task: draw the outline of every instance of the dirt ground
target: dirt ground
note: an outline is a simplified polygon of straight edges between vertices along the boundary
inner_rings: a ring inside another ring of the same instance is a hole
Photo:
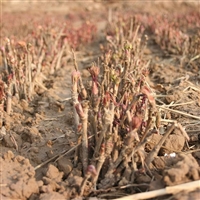
[[[200,76],[200,52],[192,58],[188,58],[183,53],[174,54],[162,49],[155,41],[154,35],[147,31],[149,39],[144,52],[144,60],[150,60],[148,80],[148,84],[156,91],[156,101],[163,118],[161,129],[165,133],[165,126],[170,121],[175,121],[183,127],[184,131],[176,130],[167,139],[153,163],[155,172],[152,176],[144,173],[138,174],[134,182],[119,181],[115,184],[108,187],[102,181],[95,190],[90,191],[90,182],[86,187],[84,195],[80,197],[78,192],[83,180],[82,167],[80,161],[74,168],[74,152],[77,148],[77,136],[74,129],[73,111],[71,97],[71,74],[74,69],[72,54],[67,55],[61,67],[51,75],[48,68],[44,68],[43,86],[39,87],[31,100],[19,100],[13,96],[12,103],[12,109],[10,115],[5,112],[1,113],[0,139],[0,199],[4,200],[17,199],[25,200],[70,199],[114,199],[137,193],[156,190],[170,186],[200,180]],[[189,2],[185,1],[180,2],[172,1],[163,2],[153,1],[142,2],[138,1],[110,1],[60,1],[38,2],[34,1],[24,2],[6,1],[1,3],[1,40],[6,37],[21,40],[26,36],[26,30],[42,21],[52,21],[62,24],[66,20],[73,20],[74,27],[78,27],[85,21],[94,24],[97,28],[94,39],[91,43],[81,45],[75,52],[79,69],[85,82],[91,77],[87,69],[95,62],[98,63],[102,54],[100,46],[105,44],[105,39],[108,17],[111,10],[113,15],[117,15],[131,13],[135,14],[148,15],[160,14],[164,15],[183,14],[200,11],[200,1]],[[191,191],[183,191],[161,197],[156,197],[153,199],[183,199],[194,200],[200,199],[200,184]],[[153,134],[150,142],[146,148],[150,151],[159,140],[159,134]],[[196,18],[199,22],[187,32],[195,35],[200,27],[200,18]],[[170,153],[177,153],[173,160],[168,160]],[[29,18],[31,24],[26,24]],[[1,57],[1,69],[3,66]],[[162,107],[164,104],[169,106]]]

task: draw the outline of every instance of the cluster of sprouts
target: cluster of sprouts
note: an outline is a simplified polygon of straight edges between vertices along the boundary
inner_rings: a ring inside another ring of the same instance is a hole
[[[77,29],[73,28],[69,29],[69,25],[65,24],[60,28],[54,28],[49,25],[39,25],[35,27],[34,31],[31,30],[23,40],[16,40],[13,36],[2,38],[0,53],[1,62],[0,75],[0,103],[2,111],[6,111],[9,116],[12,111],[12,100],[14,96],[18,100],[22,100],[31,101],[38,90],[46,91],[47,89],[43,83],[47,79],[46,76],[55,74],[54,72],[65,65],[69,58],[69,49],[72,48],[77,49],[81,45],[91,42],[96,31],[96,26],[88,22],[83,24]]]
[[[91,75],[91,82],[86,86],[84,86],[74,55],[74,63],[75,69],[72,74],[72,97],[74,113],[75,129],[79,138],[78,142],[81,143],[81,148],[80,155],[77,151],[75,157],[79,157],[82,163],[85,180],[91,178],[91,181],[95,188],[105,188],[114,185],[121,180],[123,174],[127,183],[134,180],[134,175],[140,170],[144,171],[146,169],[144,163],[146,158],[145,145],[152,132],[159,132],[159,116],[154,97],[154,93],[147,81],[148,69],[150,62],[143,59],[144,55],[143,52],[146,42],[142,43],[139,33],[140,26],[130,23],[133,34],[129,35],[128,39],[124,36],[128,34],[121,23],[116,23],[117,31],[112,35],[107,36],[108,46],[102,48],[104,55],[101,59],[102,63],[99,67],[95,63],[88,69]],[[93,166],[95,173],[88,173],[88,166]],[[83,193],[85,184],[82,184],[81,194]],[[146,160],[149,165],[152,160]]]

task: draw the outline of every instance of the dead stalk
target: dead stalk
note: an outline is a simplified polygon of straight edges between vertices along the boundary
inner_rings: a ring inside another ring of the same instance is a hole
[[[191,101],[189,102],[179,103],[175,104],[163,105],[161,106],[172,107],[185,105],[192,104],[195,102],[193,101]]]
[[[147,192],[143,192],[138,194],[130,195],[121,198],[113,199],[116,200],[137,200],[148,199],[156,197],[163,196],[169,194],[175,194],[179,192],[184,191],[187,193],[196,190],[198,188],[200,188],[200,181],[198,180],[199,181],[195,181],[178,185],[173,186],[169,186],[163,189],[156,190]]]
[[[184,116],[189,117],[200,120],[200,117],[186,113],[181,111],[168,108],[161,106],[157,105],[155,105],[161,109],[170,111],[176,113],[177,113]]]
[[[190,139],[190,138],[185,130],[185,128],[183,128],[183,126],[179,123],[177,123],[178,128],[180,129],[183,135],[186,139],[188,142]]]

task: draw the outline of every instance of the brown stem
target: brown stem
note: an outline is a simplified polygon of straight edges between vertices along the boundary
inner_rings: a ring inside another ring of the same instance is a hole
[[[97,113],[91,113],[90,115],[91,127],[92,131],[91,129],[92,133],[94,133],[95,137],[95,141],[98,141],[97,126]]]
[[[129,33],[129,39],[130,41],[133,37],[133,24],[134,26],[133,22],[133,18],[131,18],[130,26]]]
[[[72,51],[74,59],[74,66],[76,71],[72,73],[72,88],[71,92],[72,96],[73,106],[74,124],[75,134],[78,135],[79,118],[79,116],[75,108],[75,104],[76,105],[79,103],[78,98],[78,79],[80,78],[79,73],[77,70],[77,66],[75,56],[73,50]],[[74,165],[76,166],[78,161],[79,149],[79,147],[75,152],[74,159],[75,157],[74,161]],[[80,138],[79,136],[78,143],[80,139]]]
[[[142,141],[133,149],[132,145],[130,146],[123,146],[123,148],[120,153],[118,157],[115,162],[114,162],[112,166],[111,165],[106,175],[105,176],[105,177],[114,172],[114,171],[119,165],[123,160],[125,156],[126,158],[126,155],[129,161],[133,156],[133,154],[137,152],[139,149],[144,147],[148,140],[148,137],[147,137]],[[126,152],[130,152],[131,149],[131,153],[128,155],[127,155],[128,153]]]
[[[96,145],[94,153],[94,157],[98,157],[100,148],[103,140],[105,136],[105,133],[110,130],[108,130],[109,128],[112,129],[112,125],[114,117],[114,105],[112,104],[111,103],[110,108],[106,109],[108,108],[104,108],[104,126],[97,141],[96,140]]]
[[[99,140],[98,139],[97,129],[98,125],[97,118],[98,111],[99,109],[100,99],[98,94],[94,95],[93,94],[91,98],[92,104],[92,106],[93,110],[92,108],[91,120],[91,124],[92,130],[95,136],[95,141]]]
[[[84,178],[81,184],[80,189],[80,193],[79,191],[80,196],[83,196],[85,187],[87,182],[90,177],[95,177],[97,175],[96,168],[95,169],[94,165],[89,165],[87,168],[87,170]]]
[[[74,50],[72,48],[71,52],[72,50],[73,59],[75,70],[78,71],[78,67],[75,54]]]
[[[82,127],[82,160],[83,168],[83,172],[85,175],[88,165],[88,137],[87,133],[88,125],[88,110],[89,106],[88,103],[90,102],[86,101],[83,101],[82,104],[83,109],[84,117],[81,117]]]
[[[85,100],[87,97],[87,92],[83,84],[83,82],[81,77],[80,75],[79,80],[80,91],[81,97]]]
[[[7,90],[7,98],[6,111],[8,115],[10,115],[12,107],[12,88],[13,84],[11,83],[9,83]]]
[[[153,107],[151,106],[149,110],[149,114],[146,128],[143,135],[141,139],[141,142],[142,140],[143,142],[146,137],[150,129],[151,131],[152,127],[153,129],[156,124],[157,110]]]
[[[103,152],[98,159],[97,165],[96,168],[96,175],[93,180],[94,187],[96,188],[96,183],[99,177],[100,172],[105,161],[106,156],[105,158],[105,152]]]
[[[103,139],[105,136],[105,134],[107,130],[109,125],[104,125],[104,127],[100,134],[99,138],[97,139],[94,153],[94,158],[98,157],[100,149]]]
[[[112,129],[114,129],[113,140],[114,145],[112,154],[112,158],[113,162],[115,162],[119,155],[119,144],[118,129],[118,125],[115,125],[117,126]]]
[[[62,47],[61,51],[58,53],[58,57],[57,62],[55,68],[56,70],[60,68],[61,64],[61,59],[63,55],[64,51],[66,47],[65,43]]]
[[[31,67],[32,63],[31,55],[29,51],[27,51],[27,78],[29,87],[28,90],[28,96],[30,100],[32,95],[33,90],[32,77],[32,71]]]
[[[56,50],[56,48],[58,44],[58,42],[62,35],[65,27],[63,27],[60,31],[55,40],[52,48],[51,55],[53,55]]]
[[[26,79],[23,84],[23,94],[22,95],[25,100],[27,100],[27,92]]]
[[[55,70],[55,66],[59,56],[59,54],[56,54],[53,59],[51,66],[50,74],[54,74]]]
[[[74,128],[76,136],[78,135],[79,117],[78,113],[77,113],[75,108],[75,104],[78,103],[78,94],[75,93],[77,92],[72,92],[72,97],[74,106],[73,104],[73,114],[74,124]],[[79,149],[78,147],[75,151],[74,158],[74,166],[76,166],[78,161]],[[78,140],[78,144],[81,143],[81,137],[79,136]]]
[[[91,174],[86,174],[81,184],[80,189],[79,195],[82,196],[83,196],[86,184],[88,180],[91,176]]]
[[[110,109],[105,109],[104,118],[104,128],[101,133],[95,148],[94,156],[98,156],[99,154],[100,148],[104,139],[105,144],[103,144],[103,148],[106,148],[102,150],[98,159],[96,170],[97,170],[97,174],[94,179],[93,182],[96,186],[96,183],[99,177],[99,174],[101,170],[107,156],[111,156],[110,155],[112,151],[113,147],[112,127],[114,116],[114,104],[111,104],[109,108]]]
[[[19,89],[17,85],[16,74],[16,69],[19,67],[15,66],[17,65],[13,63],[11,67],[12,67],[13,77],[12,82],[13,80],[13,87],[15,95],[19,100]]]
[[[36,76],[38,76],[40,74],[42,66],[42,62],[45,56],[45,50],[43,49],[39,58],[38,61],[37,71]]]
[[[78,138],[77,145],[79,146],[75,149],[74,158],[74,164],[73,162],[74,167],[78,167],[77,166],[79,159],[78,157],[79,153],[79,149],[81,148],[78,148],[81,143],[82,138],[81,134]]]
[[[9,73],[8,70],[8,65],[7,60],[5,54],[5,50],[0,51],[2,52],[3,61],[4,67],[6,69],[4,69],[7,75]]]
[[[4,113],[4,100],[1,100],[0,107],[0,129],[1,129],[3,125]]]

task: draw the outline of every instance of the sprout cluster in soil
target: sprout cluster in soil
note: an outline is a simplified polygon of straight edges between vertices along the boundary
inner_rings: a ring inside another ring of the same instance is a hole
[[[93,63],[89,70],[92,79],[84,85],[74,54],[74,70],[71,75],[72,83],[72,95],[75,129],[78,136],[79,151],[76,151],[75,156],[82,164],[82,170],[84,177],[80,190],[80,196],[93,192],[95,193],[95,189],[101,190],[115,186],[120,186],[136,182],[139,175],[144,175],[144,181],[153,179],[151,164],[156,155],[164,156],[166,152],[170,149],[170,145],[174,140],[173,136],[169,137],[172,132],[180,132],[175,137],[179,137],[176,151],[183,150],[185,141],[190,139],[181,124],[175,121],[164,127],[161,121],[161,114],[155,99],[156,95],[154,90],[150,85],[147,78],[149,73],[150,60],[144,60],[144,50],[147,43],[148,37],[144,35],[140,25],[135,21],[131,20],[125,24],[120,18],[109,24],[109,28],[107,31],[107,45],[102,47],[103,56],[101,57],[100,64]],[[90,181],[90,190],[84,191],[87,181]],[[165,142],[165,150],[161,149]]]
[[[147,198],[143,192],[150,190],[156,191],[146,195],[159,196],[156,189],[165,188],[162,194],[173,194],[176,188],[179,192],[179,187],[172,187],[178,184],[187,192],[187,187],[194,191],[198,186],[200,177],[199,160],[199,135],[188,134],[189,130],[197,134],[199,125],[200,90],[198,86],[199,77],[200,37],[199,26],[200,16],[198,11],[168,15],[137,12],[133,13],[129,7],[125,13],[113,5],[113,9],[108,10],[108,19],[103,14],[99,15],[106,28],[102,32],[98,29],[97,24],[99,20],[95,12],[97,23],[86,20],[95,15],[89,6],[85,12],[67,14],[64,19],[60,14],[52,18],[47,14],[43,21],[40,15],[24,17],[23,13],[14,14],[4,13],[5,20],[2,25],[0,55],[0,147],[14,149],[16,156],[10,151],[0,155],[0,165],[7,169],[0,169],[2,180],[0,187],[8,186],[5,191],[0,192],[0,197],[36,200],[85,198],[96,197],[108,199],[138,193],[133,199]],[[67,89],[71,96],[66,99],[55,99],[48,93],[55,81],[59,82],[64,70],[64,78],[69,79],[70,85]],[[80,63],[77,58],[84,49],[89,57],[90,64]],[[91,55],[88,49],[100,42],[98,47],[100,54],[96,60]],[[157,60],[172,58],[174,66]],[[152,48],[159,51],[159,55],[152,55]],[[83,74],[83,66],[88,75],[87,79]],[[70,130],[69,135],[65,129],[67,125]],[[56,116],[47,117],[48,112]],[[21,22],[15,21],[17,17],[21,18]],[[58,116],[58,112],[64,112],[64,115]],[[72,113],[65,113],[72,108]],[[67,124],[71,117],[73,122]],[[193,81],[188,75],[192,75]],[[100,34],[100,39],[96,40]],[[56,121],[48,126],[52,121]]]

